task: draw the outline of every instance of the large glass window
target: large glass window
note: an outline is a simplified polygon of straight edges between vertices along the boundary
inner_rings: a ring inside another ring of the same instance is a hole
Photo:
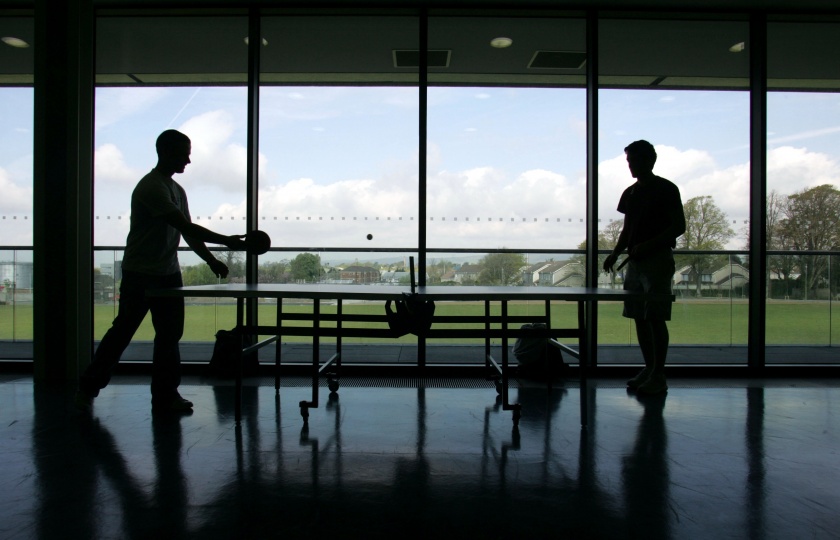
[[[289,15],[263,18],[260,81],[260,177],[258,226],[270,234],[274,245],[281,249],[261,258],[260,281],[277,283],[406,284],[409,276],[408,257],[415,257],[419,239],[418,131],[419,127],[418,53],[419,23],[417,17],[331,15],[323,12],[318,16]],[[357,303],[343,307],[343,313],[382,313],[382,306]],[[275,321],[276,309],[267,305],[263,320]],[[338,308],[332,304],[323,308],[326,314]],[[285,311],[311,307],[290,306]]]
[[[165,129],[176,129],[189,136],[192,143],[191,162],[184,173],[173,178],[185,188],[193,221],[222,234],[245,234],[246,155],[247,150],[247,19],[243,17],[134,17],[130,18],[100,18],[97,22],[97,84],[95,100],[94,259],[95,340],[101,337],[114,317],[119,291],[122,255],[130,222],[130,201],[135,184],[156,165],[155,139]],[[203,336],[202,340],[212,340],[217,326],[233,326],[233,318],[218,319],[213,307],[205,317],[206,306],[189,306],[197,315],[187,317],[185,336]],[[215,280],[206,265],[190,251],[182,251],[179,257],[184,276],[194,284]],[[223,251],[216,254],[232,268],[228,280],[244,280],[243,254]],[[151,339],[153,332],[148,317],[135,340]]]
[[[832,58],[832,48],[840,45],[837,23],[773,22],[768,25],[768,60],[767,215],[768,278],[767,282],[766,343],[771,346],[837,345],[840,340],[836,297],[838,280],[837,258],[828,254],[840,247],[840,122],[840,69]],[[793,353],[789,347],[770,347],[767,354],[768,362],[792,363],[800,359],[813,362],[837,362],[836,358],[813,349],[805,353]]]
[[[645,139],[654,145],[659,156],[653,172],[674,182],[680,188],[688,231],[677,242],[676,269],[673,285],[677,296],[670,325],[672,346],[712,345],[743,346],[747,341],[747,308],[746,287],[748,271],[746,256],[749,209],[749,98],[747,91],[748,58],[743,52],[748,33],[747,23],[681,20],[604,20],[600,26],[599,125],[599,248],[608,249],[615,245],[624,217],[615,210],[621,193],[633,183],[623,150],[632,140]],[[629,320],[612,331],[607,331],[620,306],[603,305],[599,311],[599,340],[601,344],[635,343],[635,333]],[[747,349],[735,346],[713,360],[717,363],[745,363]],[[670,355],[673,362],[711,362],[707,352],[693,355],[689,347]],[[625,352],[599,348],[600,362],[627,361]],[[600,276],[604,286],[621,286],[622,272]]]
[[[0,355],[16,358],[31,357],[31,350],[11,342],[32,342],[33,259],[32,255],[33,233],[33,156],[34,94],[33,90],[34,42],[34,25],[31,17],[0,18],[0,116],[3,120],[0,130],[0,341],[5,342]]]
[[[371,250],[416,248],[418,241],[418,127],[419,109],[417,64],[401,60],[398,51],[416,51],[419,23],[415,17],[363,17],[326,15],[319,17],[293,16],[264,18],[262,28],[264,40],[261,54],[260,95],[260,149],[261,159],[259,224],[272,238],[275,245],[289,247],[323,247]],[[360,264],[384,257],[359,255]],[[405,253],[397,253],[394,261],[401,260]]]
[[[498,248],[576,250],[585,239],[585,167],[586,143],[585,72],[585,24],[581,19],[534,18],[431,17],[429,23],[429,49],[447,59],[429,67],[427,158],[428,203],[427,240],[429,248],[494,249]],[[480,255],[470,262],[479,263]]]

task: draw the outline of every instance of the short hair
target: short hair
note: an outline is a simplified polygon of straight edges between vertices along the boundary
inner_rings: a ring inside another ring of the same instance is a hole
[[[156,150],[158,155],[166,154],[167,152],[184,144],[190,144],[191,142],[189,138],[184,134],[172,128],[161,133],[156,140]]]
[[[626,154],[631,154],[649,160],[651,165],[655,164],[657,157],[657,155],[653,145],[645,140],[637,140],[628,145],[624,150]]]

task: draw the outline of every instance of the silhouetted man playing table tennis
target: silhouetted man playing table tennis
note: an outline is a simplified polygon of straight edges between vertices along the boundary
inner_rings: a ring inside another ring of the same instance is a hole
[[[182,236],[193,251],[206,262],[218,277],[227,277],[228,267],[213,256],[204,242],[224,245],[233,250],[247,250],[248,244],[239,236],[221,235],[191,222],[185,190],[172,178],[177,173],[182,173],[190,162],[191,142],[187,136],[175,130],[166,130],[156,140],[158,162],[154,169],[142,178],[133,191],[131,201],[131,221],[123,261],[118,315],[102,339],[91,363],[81,377],[75,403],[81,410],[90,410],[93,400],[108,383],[113,369],[149,310],[155,331],[151,389],[153,411],[191,412],[193,404],[180,396],[178,389],[180,382],[180,362],[179,343],[184,327],[184,298],[147,298],[146,291],[153,288],[180,287],[182,282],[177,250]]]
[[[640,140],[627,145],[625,152],[630,172],[637,181],[623,192],[617,210],[625,215],[623,228],[613,252],[605,259],[604,270],[611,272],[620,254],[626,249],[628,253],[628,264],[623,289],[648,293],[671,294],[675,266],[672,249],[676,247],[676,239],[685,232],[685,219],[679,189],[671,182],[652,173],[657,156],[654,148],[648,141]],[[625,301],[623,316],[634,319],[639,343],[646,367],[637,375],[627,382],[627,386],[641,394],[660,394],[668,391],[664,370],[669,342],[669,335],[666,323],[671,318],[671,300],[641,301]]]

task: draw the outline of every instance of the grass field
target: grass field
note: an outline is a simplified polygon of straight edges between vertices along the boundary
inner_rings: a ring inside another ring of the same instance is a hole
[[[672,345],[746,345],[747,339],[748,303],[739,301],[681,300],[674,303],[672,320],[669,324]],[[773,345],[831,345],[840,341],[840,313],[837,306],[826,301],[770,301],[767,307],[766,328],[766,343]],[[211,304],[188,305],[184,341],[213,341],[216,329],[231,329],[235,323],[235,305],[228,303],[215,305]],[[635,343],[634,328],[631,321],[621,317],[621,303],[600,303],[599,308],[598,342],[602,344],[624,344]],[[0,340],[32,340],[32,305],[0,305]],[[552,308],[552,326],[556,328],[575,326],[576,306],[572,303],[559,303]],[[94,338],[99,340],[110,325],[116,313],[113,305],[96,305],[94,309]],[[437,314],[483,314],[482,303],[438,303]],[[511,315],[539,315],[544,307],[541,302],[529,303],[511,303],[509,309]],[[344,313],[385,313],[382,304],[345,304]],[[275,320],[275,304],[260,304],[260,324],[272,324]],[[153,340],[153,330],[148,316],[135,337],[139,340]],[[311,308],[305,306],[283,306],[286,312],[303,312]],[[323,305],[322,312],[335,313],[335,306]],[[399,339],[404,342],[413,342],[415,338],[409,335]],[[307,338],[287,337],[283,341],[306,340]]]

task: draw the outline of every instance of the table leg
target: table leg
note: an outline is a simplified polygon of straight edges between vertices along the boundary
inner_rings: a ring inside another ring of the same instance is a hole
[[[502,392],[503,410],[513,410],[512,418],[514,426],[514,430],[518,428],[519,420],[521,416],[521,404],[509,404],[509,352],[507,332],[508,304],[506,300],[501,300],[501,306],[502,316],[501,327],[503,331],[502,344]]]
[[[588,425],[589,419],[588,395],[589,391],[588,386],[588,369],[591,364],[590,351],[587,341],[585,309],[585,301],[578,301],[578,318],[579,340],[579,349],[580,389],[580,406],[581,428],[586,429]]]
[[[275,394],[279,396],[280,380],[281,350],[280,328],[282,327],[283,303],[283,299],[278,297],[277,302],[276,316],[277,334],[277,339],[275,347]]]
[[[313,300],[313,331],[312,354],[312,401],[308,402],[304,400],[299,402],[300,409],[304,424],[308,424],[309,408],[318,408],[318,402],[319,363],[320,353],[319,349],[320,341],[320,299]]]
[[[240,355],[239,361],[236,367],[235,398],[235,424],[240,425],[242,410],[241,411],[242,382],[242,364],[244,360],[244,355]],[[244,330],[244,298],[237,298],[237,305],[236,326],[239,331],[240,345],[240,350],[244,350],[246,338]]]

